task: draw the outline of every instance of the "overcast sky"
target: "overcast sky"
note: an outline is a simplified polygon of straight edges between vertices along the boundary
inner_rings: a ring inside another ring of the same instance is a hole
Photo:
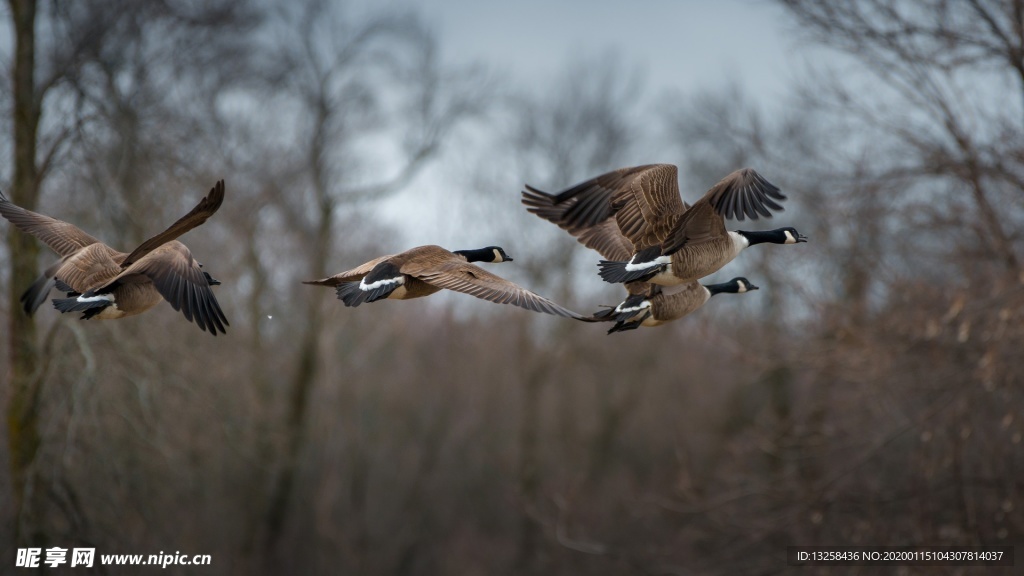
[[[767,100],[783,94],[793,60],[798,59],[798,47],[781,10],[771,2],[744,0],[520,0],[513,2],[461,0],[421,0],[414,3],[439,34],[447,58],[475,60],[506,70],[525,80],[552,75],[567,61],[613,50],[621,55],[626,66],[639,66],[644,71],[653,93],[670,86],[685,90],[724,84],[735,79]]]
[[[793,37],[793,27],[774,3],[746,0],[639,0],[628,2],[612,0],[521,0],[514,2],[459,0],[421,0],[417,2],[394,1],[391,5],[415,7],[439,37],[444,59],[452,64],[477,63],[528,93],[533,82],[538,92],[570,63],[615,55],[622,71],[639,71],[643,81],[642,102],[649,103],[673,90],[682,95],[716,90],[737,83],[757,108],[770,112],[788,92],[788,87],[803,69],[808,47]],[[466,223],[454,230],[415,226],[414,221],[432,221],[448,216],[452,181],[474,167],[462,165],[457,142],[447,142],[448,152],[439,164],[432,165],[406,190],[382,204],[380,221],[406,229],[408,244],[464,242],[458,233],[465,231]],[[517,192],[526,174],[509,183],[512,209],[519,209]],[[663,153],[660,157],[636,158],[636,163],[676,161]],[[469,236],[480,236],[475,230]]]

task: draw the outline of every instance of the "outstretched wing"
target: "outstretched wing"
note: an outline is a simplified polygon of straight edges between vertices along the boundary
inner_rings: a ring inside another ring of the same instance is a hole
[[[772,184],[751,168],[742,168],[728,175],[709,190],[701,200],[701,202],[707,201],[714,208],[715,212],[725,218],[743,221],[744,215],[756,221],[761,216],[771,218],[771,210],[782,211],[783,207],[771,199],[785,200],[786,196],[781,193],[779,188]]]
[[[167,302],[176,310],[180,310],[189,321],[193,321],[202,329],[215,335],[219,332],[226,333],[225,328],[229,324],[211,288],[207,277],[186,246],[180,242],[172,241],[159,246],[122,271],[118,276],[104,285],[94,288],[93,292],[101,293],[112,288],[118,282],[131,282],[131,276],[140,275],[148,278]]]
[[[189,213],[182,217],[163,232],[145,241],[132,252],[121,265],[127,267],[139,260],[155,249],[179,237],[194,228],[202,224],[219,209],[224,199],[225,187],[224,180],[219,180],[211,190]]]
[[[761,216],[771,217],[771,210],[782,211],[783,207],[772,199],[785,200],[786,196],[781,193],[779,188],[770,183],[754,170],[749,168],[744,168],[735,171],[724,178],[714,186],[697,202],[680,217],[663,244],[662,253],[667,254],[678,251],[683,245],[707,241],[726,235],[725,218],[735,219],[742,221],[746,215],[754,221]]]
[[[680,215],[687,211],[687,206],[680,197],[676,166],[668,164],[659,164],[646,167],[632,178],[628,186],[619,191],[612,200],[611,206],[620,230],[633,243],[636,250],[661,243],[673,228]]]
[[[0,192],[0,214],[22,231],[32,235],[49,246],[53,250],[63,257],[70,255],[87,246],[98,243],[97,239],[86,233],[74,225],[25,209],[14,204]]]
[[[121,259],[126,255],[98,242],[79,250],[70,256],[62,260],[53,277],[63,285],[81,294],[110,281],[123,271],[120,266]]]
[[[527,206],[527,210],[567,231],[586,247],[593,249],[609,260],[624,260],[629,258],[633,251],[633,246],[629,239],[622,234],[615,220],[611,217],[610,206],[603,220],[596,223],[572,223],[565,213],[578,202],[574,200],[558,203],[555,196],[536,189],[527,185],[522,194],[522,203]]]
[[[530,211],[556,224],[579,238],[585,230],[599,225],[613,217],[625,238],[633,244],[630,252],[661,242],[687,207],[679,195],[676,166],[668,164],[654,164],[621,169],[601,175],[576,185],[556,195],[547,194],[528,186],[523,200]],[[541,204],[549,204],[554,210]]]
[[[514,283],[498,276],[470,263],[453,260],[441,264],[415,275],[418,279],[437,287],[467,294],[496,303],[509,304],[533,311],[586,321],[590,319],[565,308]]]

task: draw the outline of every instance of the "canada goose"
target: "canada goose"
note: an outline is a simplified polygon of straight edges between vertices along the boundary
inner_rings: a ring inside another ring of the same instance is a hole
[[[738,277],[724,283],[703,285],[695,281],[676,287],[665,287],[643,282],[633,282],[626,285],[630,293],[629,297],[617,306],[594,314],[593,319],[600,321],[616,321],[615,325],[607,333],[636,329],[641,326],[657,326],[683,317],[699,309],[713,296],[719,293],[730,293],[739,294],[759,289],[745,278]],[[669,293],[673,288],[677,290]]]
[[[496,303],[511,304],[529,310],[586,321],[591,320],[477,266],[470,262],[508,262],[513,260],[501,247],[493,246],[472,250],[460,250],[452,252],[434,244],[413,248],[399,254],[379,257],[355,268],[327,278],[303,283],[336,287],[337,296],[346,306],[353,307],[383,299],[396,299],[401,300],[424,297],[444,289],[465,293]]]
[[[722,284],[702,285],[695,280],[680,286],[664,287],[646,282],[635,281],[626,283],[628,298],[617,306],[595,313],[592,318],[596,321],[616,321],[609,333],[634,329],[640,326],[655,326],[681,318],[700,308],[716,293],[742,293],[759,289],[745,278],[739,277]],[[566,201],[558,202],[557,197],[540,191],[527,185],[522,194],[522,201],[530,212],[559,225],[576,237],[579,242],[596,251],[609,260],[628,259],[635,245],[622,233],[611,210],[607,210],[597,203],[592,205],[589,217],[573,219],[568,213],[574,207],[580,205],[578,201]],[[625,171],[620,171],[599,178],[605,178]]]
[[[219,209],[224,197],[224,181],[220,180],[193,209],[163,232],[145,241],[129,254],[115,250],[73,225],[17,206],[0,193],[0,214],[18,228],[38,238],[61,256],[60,260],[49,266],[20,298],[25,311],[30,316],[41,304],[54,286],[67,293],[67,298],[53,299],[54,307],[63,312],[83,312],[82,319],[116,319],[139,314],[153,307],[163,298],[202,329],[216,336],[218,330],[223,334],[228,323],[210,287],[221,283],[212,278],[193,257],[189,249],[175,238],[202,224]]]
[[[724,218],[757,220],[760,216],[771,217],[771,210],[783,210],[773,199],[784,200],[786,196],[751,168],[744,168],[727,175],[691,207],[680,199],[676,166],[668,164],[654,164],[613,171],[576,185],[554,196],[528,186],[523,199],[532,212],[551,221],[584,240],[582,235],[598,226],[611,226],[609,218],[614,217],[615,224],[632,245],[629,256],[622,258],[610,258],[599,263],[601,278],[612,283],[647,281],[662,285],[684,284],[711,274],[733,259],[747,246],[762,243],[793,244],[807,241],[792,226],[764,232],[726,231]],[[551,206],[560,207],[554,213]]]

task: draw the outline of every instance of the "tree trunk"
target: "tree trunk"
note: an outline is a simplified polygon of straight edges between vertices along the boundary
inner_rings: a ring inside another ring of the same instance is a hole
[[[304,314],[305,329],[297,355],[298,359],[294,376],[289,387],[288,408],[285,425],[285,451],[277,482],[272,489],[267,518],[267,538],[268,550],[273,548],[283,533],[284,522],[291,502],[293,487],[299,464],[299,455],[303,442],[309,395],[313,386],[319,361],[319,343],[323,325],[322,304],[319,299],[308,299]],[[320,209],[317,225],[310,252],[311,277],[320,278],[326,276],[326,262],[329,249],[332,224],[333,205],[324,183],[326,178],[318,177],[317,190]],[[319,138],[313,149],[322,151]]]
[[[34,514],[37,508],[31,504],[37,499],[32,468],[40,443],[38,416],[39,383],[35,376],[40,363],[34,319],[21,311],[20,288],[30,286],[37,273],[38,242],[33,238],[9,225],[7,238],[11,258],[9,303],[10,365],[10,391],[7,414],[11,473],[15,503],[15,545],[41,545],[42,534]],[[11,201],[30,210],[37,205],[39,178],[35,157],[40,110],[34,83],[34,30],[36,7],[34,0],[9,0],[15,35],[15,57],[12,72],[13,98],[13,180],[11,188]]]

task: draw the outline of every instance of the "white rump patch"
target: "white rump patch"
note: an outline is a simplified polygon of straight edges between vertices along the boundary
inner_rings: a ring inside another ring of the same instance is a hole
[[[644,300],[638,305],[627,308],[623,308],[621,303],[615,310],[617,313],[621,313],[638,312],[651,307],[651,304],[649,300]]]
[[[365,284],[365,279],[360,281],[359,288],[364,291],[368,291],[373,290],[379,287],[395,284],[401,285],[405,283],[405,276],[398,276],[398,277],[383,279],[377,281],[370,284]]]
[[[114,302],[115,298],[111,292],[110,294],[105,294],[88,297],[81,296],[77,297],[77,301],[83,303],[105,301],[110,302]]]
[[[671,256],[667,255],[662,255],[650,261],[635,264],[632,258],[625,266],[625,270],[632,272],[632,271],[643,270],[669,264],[671,261]]]

